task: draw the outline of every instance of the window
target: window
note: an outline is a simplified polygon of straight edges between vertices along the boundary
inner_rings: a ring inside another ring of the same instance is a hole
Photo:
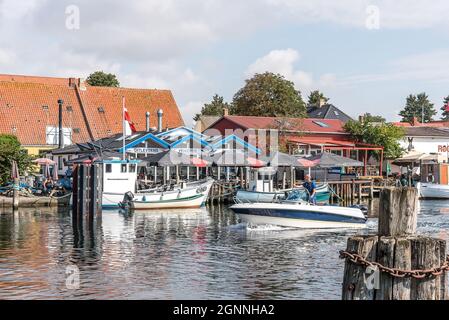
[[[136,171],[136,165],[134,164],[130,164],[129,167],[129,172],[131,173],[135,173]]]
[[[339,116],[339,112],[338,111],[334,111],[334,114],[337,116]]]
[[[73,133],[79,134],[80,133],[80,129],[78,128],[73,128]]]
[[[323,122],[319,121],[314,121],[312,122],[323,128],[328,128],[329,126],[329,125]]]
[[[106,164],[106,170],[105,168],[106,173],[111,173],[112,171],[112,164]]]
[[[72,106],[67,106],[66,108],[67,112],[72,112],[73,110]]]
[[[105,113],[105,111],[103,107],[101,106],[99,107],[98,108],[98,112],[101,113]]]
[[[126,164],[122,164],[121,167],[121,173],[126,173],[127,171],[127,165]]]
[[[62,170],[63,168],[63,157],[59,156],[58,159],[58,170]]]

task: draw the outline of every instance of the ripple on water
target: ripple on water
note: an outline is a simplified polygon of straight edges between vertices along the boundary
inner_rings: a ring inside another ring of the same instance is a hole
[[[370,219],[366,230],[337,231],[333,230],[321,231],[299,230],[269,226],[249,228],[239,222],[231,212],[222,207],[214,207],[209,211],[138,213],[130,216],[119,212],[104,212],[101,224],[81,229],[72,227],[70,214],[34,209],[27,210],[14,214],[8,213],[0,214],[0,299],[22,298],[27,299],[121,299],[338,299],[343,272],[343,262],[338,259],[338,251],[345,248],[348,237],[354,234],[376,232],[377,219]],[[421,202],[418,229],[420,233],[449,239],[449,205],[445,202]],[[80,288],[74,291],[66,287],[66,267],[75,264],[80,271]]]

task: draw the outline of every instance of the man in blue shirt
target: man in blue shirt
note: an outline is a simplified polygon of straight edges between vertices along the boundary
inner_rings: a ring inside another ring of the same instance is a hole
[[[309,195],[309,202],[314,205],[316,205],[316,184],[315,182],[311,180],[311,176],[310,175],[306,175],[305,177],[305,181],[303,185],[304,188],[308,191]]]

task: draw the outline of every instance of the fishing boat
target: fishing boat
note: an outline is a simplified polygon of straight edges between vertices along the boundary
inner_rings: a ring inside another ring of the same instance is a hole
[[[121,207],[136,210],[172,209],[195,208],[199,208],[205,204],[211,188],[214,182],[211,178],[205,181],[205,182],[193,187],[188,187],[184,189],[180,188],[176,190],[161,192],[139,193],[135,195],[130,192],[126,193],[120,204]]]
[[[421,199],[449,199],[449,185],[445,185],[428,183],[418,183],[417,186],[418,191]]]
[[[183,182],[178,185],[173,186],[170,191],[168,186],[146,190],[137,190],[137,165],[141,162],[138,160],[125,160],[115,159],[113,160],[107,160],[103,161],[103,184],[102,205],[103,209],[116,209],[120,207],[119,203],[123,202],[125,195],[130,192],[136,199],[145,196],[148,201],[165,200],[171,200],[183,198],[188,198],[196,195],[200,193],[206,196],[203,202],[207,201],[207,196],[211,187],[213,183],[213,179],[207,179],[202,181],[187,183],[189,182]]]
[[[301,201],[284,201],[280,203],[239,203],[229,207],[242,221],[251,225],[273,225],[305,229],[327,229],[350,228],[365,228],[367,219],[361,210],[357,208],[352,208],[332,206],[317,206]]]

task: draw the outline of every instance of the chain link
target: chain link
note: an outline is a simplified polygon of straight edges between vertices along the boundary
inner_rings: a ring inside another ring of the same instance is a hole
[[[365,267],[374,267],[378,268],[381,272],[386,273],[396,278],[409,278],[420,279],[436,277],[441,275],[444,273],[449,271],[449,256],[447,256],[445,262],[439,267],[429,269],[421,270],[403,270],[395,268],[390,268],[376,262],[371,262],[367,260],[362,256],[355,253],[351,253],[346,251],[340,251],[340,258],[351,262],[357,265]]]

